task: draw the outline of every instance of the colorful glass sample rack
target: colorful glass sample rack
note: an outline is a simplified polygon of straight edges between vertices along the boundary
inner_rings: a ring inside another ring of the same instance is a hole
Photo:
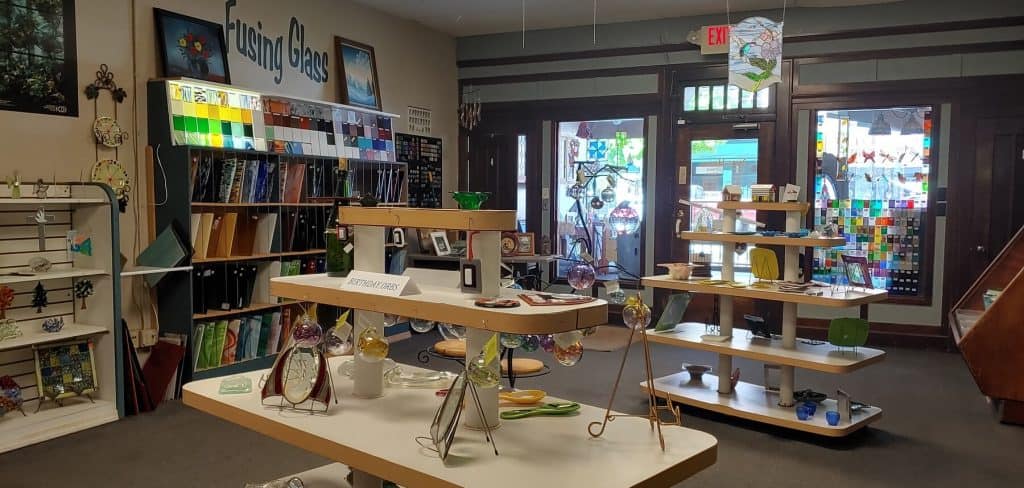
[[[845,268],[840,255],[846,253],[868,257],[873,287],[887,289],[891,295],[919,295],[921,290],[921,271],[923,248],[924,208],[913,208],[913,201],[844,200],[830,200],[827,208],[815,209],[815,224],[834,223],[838,225],[840,234],[845,236],[847,243],[843,248],[814,248],[814,279],[829,283],[846,284]]]
[[[395,161],[395,146],[391,115],[366,111],[341,105],[259,93],[222,85],[204,83],[191,80],[168,80],[167,84],[172,142],[179,145],[356,159],[389,162]]]

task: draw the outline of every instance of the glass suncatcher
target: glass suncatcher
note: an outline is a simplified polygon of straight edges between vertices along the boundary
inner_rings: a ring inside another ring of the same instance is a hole
[[[847,280],[841,254],[867,257],[873,287],[886,289],[890,295],[919,296],[923,294],[922,271],[927,217],[932,154],[932,107],[896,107],[878,109],[818,111],[816,116],[815,193],[814,224],[819,229],[826,224],[835,224],[846,239],[845,247],[814,249],[813,274],[815,280],[846,285]]]

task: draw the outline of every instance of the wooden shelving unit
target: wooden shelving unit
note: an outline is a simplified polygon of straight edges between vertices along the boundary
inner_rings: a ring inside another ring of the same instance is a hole
[[[393,144],[389,147],[395,114],[187,79],[165,79],[148,82],[149,145],[159,150],[151,171],[158,176],[153,186],[154,200],[167,203],[155,208],[154,229],[176,228],[197,244],[192,232],[192,214],[224,216],[219,222],[229,222],[228,214],[237,214],[235,238],[222,240],[216,250],[212,244],[182,265],[194,268],[188,273],[170,273],[161,280],[156,294],[162,331],[184,334],[190,338],[182,380],[257,369],[269,365],[264,357],[201,371],[193,377],[192,341],[197,323],[272,313],[293,302],[272,303],[278,298],[260,292],[247,307],[228,310],[209,308],[203,314],[193,308],[196,274],[210,269],[227,270],[255,263],[262,281],[265,268],[277,269],[274,261],[288,262],[300,260],[300,274],[324,267],[326,260],[324,233],[339,204],[350,204],[364,192],[372,192],[388,181],[393,206],[407,202],[405,163],[395,161]],[[232,190],[223,193],[224,179],[215,180],[216,169],[231,167],[223,161],[236,160]],[[201,169],[213,167],[206,185],[194,185]],[[268,214],[274,224],[269,239],[259,229]],[[218,97],[194,98],[197,92],[229,94],[224,102]],[[354,144],[352,128],[360,131],[358,148]],[[264,291],[270,286],[263,281],[256,287]],[[393,179],[381,179],[385,173]]]
[[[14,306],[6,311],[7,318],[15,320],[23,335],[0,342],[0,376],[8,375],[21,387],[24,415],[16,411],[8,413],[0,421],[0,453],[52,439],[117,420],[124,414],[123,376],[120,278],[119,215],[115,196],[109,187],[103,184],[50,182],[48,198],[0,198],[0,212],[6,220],[4,228],[4,249],[0,256],[0,285],[11,287],[15,294]],[[34,349],[40,346],[78,340],[91,340],[98,388],[89,398],[78,396],[62,399],[63,407],[46,400],[39,409],[41,398],[37,381]],[[68,229],[91,239],[92,255],[77,253],[67,254],[64,245]],[[92,280],[94,292],[83,309],[71,293],[75,282],[83,279]],[[26,271],[28,260],[37,256],[47,257],[53,265],[50,271],[24,276],[8,274]],[[41,283],[48,291],[48,304],[41,315],[29,304],[35,282]],[[65,322],[61,331],[53,333],[43,332],[40,317],[59,317]],[[52,216],[52,221],[40,227],[29,220],[40,207]],[[44,248],[39,250],[41,232]],[[23,187],[26,194],[32,189]]]
[[[794,411],[795,368],[839,374],[852,372],[880,361],[884,358],[884,351],[866,348],[840,352],[830,345],[811,345],[800,342],[796,336],[797,304],[842,308],[861,306],[885,300],[888,296],[885,290],[820,288],[821,296],[779,291],[776,285],[766,288],[703,284],[698,280],[674,280],[665,275],[644,277],[641,284],[656,288],[720,295],[720,334],[731,338],[721,341],[703,339],[703,324],[679,324],[672,332],[648,334],[649,340],[678,347],[716,352],[719,357],[717,372],[725,375],[732,371],[732,356],[739,356],[779,365],[781,374],[779,392],[769,392],[758,386],[739,382],[734,390],[728,382],[721,382],[713,375],[705,374],[702,381],[691,381],[688,373],[677,373],[654,380],[654,393],[659,397],[737,417],[826,436],[845,436],[880,418],[882,411],[875,406],[855,413],[852,419],[843,419],[835,427],[825,424],[823,415],[817,415],[808,421],[798,421]],[[685,239],[721,242],[723,246],[722,280],[732,282],[734,278],[734,251],[736,243],[748,243],[785,246],[783,280],[798,281],[798,250],[803,247],[838,246],[845,244],[845,239],[741,236],[732,233],[736,225],[735,212],[723,212],[723,233],[682,232]],[[782,341],[754,338],[746,330],[734,327],[733,296],[783,302]],[[718,208],[725,210],[749,209],[786,212],[786,232],[798,232],[809,204],[800,202],[770,203],[748,202],[719,202]],[[834,400],[827,400],[819,409],[835,409]],[[641,386],[646,391],[651,387],[645,381]]]
[[[956,342],[981,392],[992,400],[998,418],[1003,422],[1024,425],[1024,336],[1021,332],[1021,318],[1024,314],[1024,227],[1010,241],[949,312],[949,322]],[[986,309],[984,296],[988,290],[1002,290],[998,297]]]

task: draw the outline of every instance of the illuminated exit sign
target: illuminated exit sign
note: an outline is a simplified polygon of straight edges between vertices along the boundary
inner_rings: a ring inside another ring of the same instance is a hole
[[[702,55],[717,54],[726,54],[729,50],[729,24],[704,26],[698,31],[691,32],[686,39],[692,43],[700,46]]]

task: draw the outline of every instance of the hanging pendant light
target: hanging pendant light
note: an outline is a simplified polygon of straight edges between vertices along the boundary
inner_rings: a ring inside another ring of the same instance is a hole
[[[890,135],[892,131],[891,125],[885,120],[882,112],[879,112],[876,116],[875,120],[872,124],[869,130],[869,135]]]
[[[918,118],[917,111],[911,111],[908,115],[907,122],[903,126],[901,130],[901,135],[916,135],[924,133],[922,121]]]

